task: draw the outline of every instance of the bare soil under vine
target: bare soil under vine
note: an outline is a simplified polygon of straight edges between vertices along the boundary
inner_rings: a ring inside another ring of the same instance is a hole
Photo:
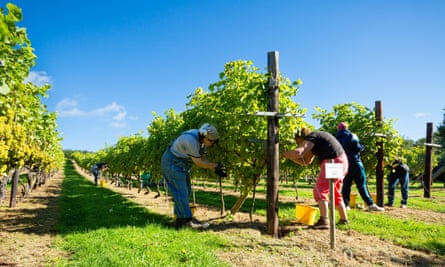
[[[240,212],[234,215],[232,220],[221,220],[220,210],[198,204],[195,215],[198,219],[211,222],[211,227],[206,231],[212,231],[219,235],[224,235],[232,244],[231,248],[219,251],[217,257],[233,266],[419,266],[445,266],[445,257],[405,248],[374,236],[368,236],[352,230],[336,230],[335,248],[331,250],[329,230],[313,230],[303,225],[297,224],[280,228],[280,238],[273,238],[266,233],[266,218],[262,216],[254,216],[251,220],[248,214]],[[54,215],[58,213],[57,200],[60,193],[63,174],[52,178],[44,185],[36,189],[23,201],[19,203],[16,208],[7,208],[9,201],[5,200],[0,204],[0,266],[48,266],[48,259],[54,259],[70,256],[65,252],[59,250],[52,245],[55,237],[54,227],[56,223]],[[129,189],[107,184],[108,188],[117,192],[152,211],[172,216],[171,204],[166,197],[153,198],[157,193],[144,194],[136,189]],[[390,208],[384,211],[387,215],[445,224],[445,214],[429,211],[422,211],[411,209]],[[290,198],[283,198],[279,201],[296,201]],[[87,178],[92,179],[90,175],[79,171]],[[234,192],[225,192],[226,195]],[[307,203],[312,203],[308,198]]]

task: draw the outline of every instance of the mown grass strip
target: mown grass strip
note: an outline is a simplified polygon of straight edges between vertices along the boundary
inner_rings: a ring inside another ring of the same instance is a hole
[[[385,215],[385,213],[371,213],[360,211],[352,211],[350,214],[351,224],[346,227],[365,234],[377,236],[382,239],[391,241],[401,246],[415,250],[419,250],[445,256],[445,227],[441,224],[428,223],[413,219],[400,219]]]

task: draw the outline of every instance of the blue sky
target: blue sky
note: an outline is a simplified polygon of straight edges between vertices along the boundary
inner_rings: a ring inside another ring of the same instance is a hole
[[[38,57],[30,78],[37,83],[49,82],[52,86],[48,99],[44,100],[50,111],[57,111],[59,130],[63,138],[62,144],[65,149],[81,149],[95,151],[108,145],[114,145],[119,137],[146,131],[147,126],[151,123],[153,111],[161,115],[172,107],[176,112],[183,111],[189,95],[198,87],[207,88],[209,84],[217,81],[225,63],[235,60],[252,60],[255,66],[265,70],[267,65],[267,51],[278,51],[280,72],[292,80],[301,79],[304,83],[294,100],[309,110],[305,119],[313,123],[310,118],[316,106],[330,110],[335,104],[355,102],[373,109],[377,100],[383,101],[383,117],[397,119],[395,126],[402,136],[415,140],[426,136],[426,122],[433,122],[435,128],[442,122],[445,106],[444,78],[445,72],[445,1],[435,0],[291,0],[287,1],[219,0],[180,1],[144,0],[112,1],[82,0],[17,0],[11,2],[22,8],[24,20],[18,24],[25,27]],[[1,8],[7,1],[1,0]]]

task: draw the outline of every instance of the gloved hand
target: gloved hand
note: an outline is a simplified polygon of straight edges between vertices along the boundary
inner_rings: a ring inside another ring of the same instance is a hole
[[[223,165],[220,161],[214,171],[219,177],[227,177],[227,175],[224,167],[223,166]]]

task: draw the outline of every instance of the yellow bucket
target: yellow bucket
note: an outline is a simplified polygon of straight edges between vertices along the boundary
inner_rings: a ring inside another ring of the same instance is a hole
[[[190,207],[192,214],[193,217],[195,213],[197,207],[195,205],[191,204]]]
[[[103,187],[107,186],[106,185],[106,180],[104,179],[100,179],[99,181],[99,185]]]
[[[193,217],[197,208],[197,206],[193,204],[190,204],[190,207],[191,211]],[[176,217],[174,213],[174,202],[172,201],[170,205],[171,205],[172,210],[173,214],[173,218],[177,218]]]
[[[357,194],[355,193],[351,193],[350,196],[349,207],[351,208],[355,208],[356,206],[356,200]]]
[[[297,222],[299,222],[308,225],[313,225],[315,221],[315,219],[317,212],[318,209],[310,206],[296,204],[296,216]]]
[[[371,193],[371,197],[372,197],[374,203],[378,202],[377,201],[377,194],[375,193]]]

